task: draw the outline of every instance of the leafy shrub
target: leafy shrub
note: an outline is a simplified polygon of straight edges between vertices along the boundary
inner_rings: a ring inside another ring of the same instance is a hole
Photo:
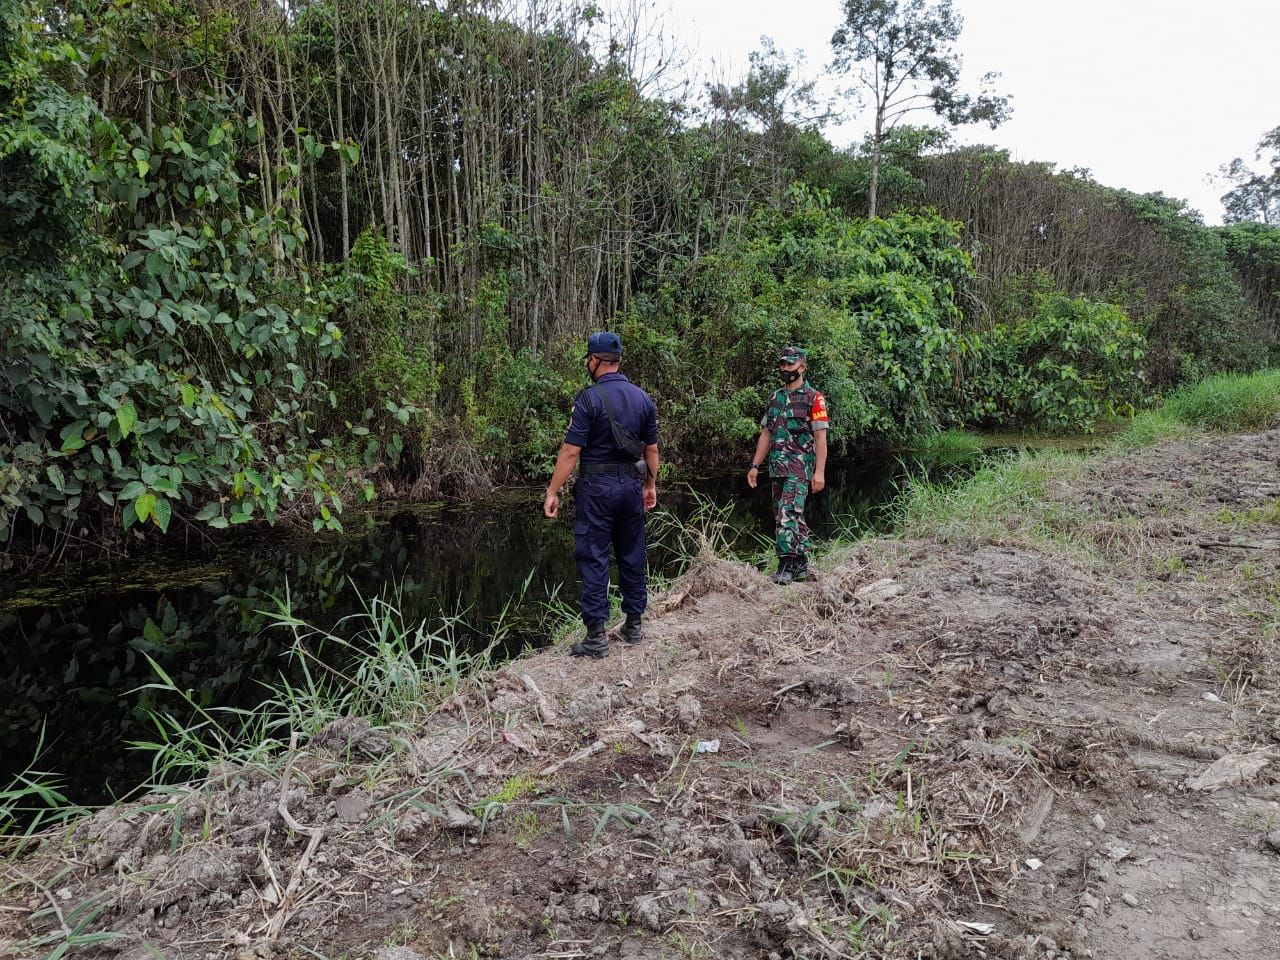
[[[337,477],[346,471],[333,438],[316,438],[330,394],[316,370],[341,354],[341,332],[328,316],[332,299],[296,266],[306,238],[300,224],[281,207],[255,208],[240,171],[241,145],[255,140],[261,129],[230,103],[195,95],[170,119],[149,129],[114,125],[99,113],[51,126],[40,149],[73,153],[94,137],[97,143],[87,178],[76,163],[40,168],[41,178],[55,177],[57,191],[33,182],[30,196],[60,235],[37,247],[7,244],[0,256],[0,357],[0,418],[7,426],[0,443],[0,462],[10,465],[0,488],[0,542],[12,538],[18,518],[63,532],[107,518],[125,528],[167,530],[177,509],[217,527],[275,515],[302,496],[319,512],[315,525],[337,527],[342,504]],[[47,103],[36,98],[3,102],[6,119],[36,125]],[[71,196],[98,213],[97,225],[75,217],[62,198]],[[38,77],[39,41],[27,36],[29,64]]]
[[[776,359],[782,346],[795,343],[808,350],[808,379],[826,395],[833,412],[832,442],[842,446],[866,435],[909,436],[957,419],[954,368],[973,343],[962,331],[955,291],[973,275],[968,256],[958,247],[959,226],[934,217],[903,214],[871,221],[851,218],[832,208],[826,195],[795,184],[783,208],[760,207],[739,241],[705,255],[683,288],[665,287],[654,295],[637,297],[623,320],[622,331],[650,348],[639,357],[638,380],[658,397],[664,429],[704,443],[688,443],[690,456],[712,457],[719,451],[704,444],[708,436],[736,444],[749,440],[769,395],[775,388]]]
[[[1020,324],[997,324],[986,338],[979,374],[968,385],[975,398],[974,407],[986,411],[986,420],[999,424],[1042,425],[1072,430],[1088,430],[1101,420],[1120,414],[1131,414],[1144,394],[1143,367],[1146,345],[1143,336],[1131,326],[1123,311],[1115,305],[1071,298],[1059,293],[1034,293],[1034,313]]]

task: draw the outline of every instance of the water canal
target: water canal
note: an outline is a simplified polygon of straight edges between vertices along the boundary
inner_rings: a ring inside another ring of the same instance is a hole
[[[329,626],[387,588],[396,589],[406,623],[460,613],[482,643],[501,617],[506,630],[506,655],[547,643],[556,615],[578,595],[572,552],[572,513],[551,522],[541,515],[541,489],[500,490],[486,503],[421,506],[392,505],[360,517],[348,517],[345,535],[293,535],[283,530],[257,530],[215,542],[194,541],[158,556],[56,568],[0,585],[0,651],[8,668],[0,675],[0,788],[29,766],[43,727],[45,748],[33,767],[57,776],[72,801],[95,805],[126,794],[150,775],[151,754],[126,747],[129,741],[154,738],[148,711],[191,712],[180,700],[145,687],[156,680],[149,657],[201,705],[253,707],[263,700],[264,686],[290,669],[292,637],[263,614],[287,588],[298,618]],[[662,488],[659,509],[651,521],[650,570],[671,572],[675,557],[673,533],[696,512],[718,509],[739,556],[765,555],[773,522],[764,488],[752,492],[737,475]],[[864,457],[828,465],[828,490],[811,501],[810,518],[817,538],[849,537],[883,527],[885,510],[906,471],[954,475],[955,465],[906,463],[898,457]]]

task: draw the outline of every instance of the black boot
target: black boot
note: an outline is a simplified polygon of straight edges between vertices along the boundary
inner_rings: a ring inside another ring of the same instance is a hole
[[[793,579],[793,565],[795,558],[791,556],[779,556],[777,569],[769,578],[773,583],[781,585],[786,585],[791,583]]]
[[[609,655],[609,646],[603,623],[589,624],[587,628],[587,635],[584,641],[571,645],[571,656],[578,657],[604,658]]]
[[[623,640],[629,644],[638,644],[642,642],[642,625],[641,616],[637,614],[628,614],[625,622],[620,631]]]
[[[807,564],[807,556],[801,555],[796,557],[793,561],[791,569],[793,582],[803,582],[815,580],[816,578],[810,571]]]

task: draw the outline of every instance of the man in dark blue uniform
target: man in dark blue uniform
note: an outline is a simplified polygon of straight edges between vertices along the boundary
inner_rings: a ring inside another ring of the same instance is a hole
[[[618,372],[623,347],[616,333],[598,332],[590,335],[584,360],[593,385],[580,391],[575,400],[571,421],[546,492],[543,511],[548,518],[558,517],[559,493],[576,465],[580,468],[575,490],[575,557],[582,581],[581,610],[587,633],[585,641],[571,645],[572,656],[607,657],[610,645],[604,628],[609,615],[608,590],[610,549],[617,561],[625,622],[620,632],[627,643],[641,643],[641,619],[647,603],[645,571],[645,511],[655,508],[658,464],[656,405],[650,396]]]

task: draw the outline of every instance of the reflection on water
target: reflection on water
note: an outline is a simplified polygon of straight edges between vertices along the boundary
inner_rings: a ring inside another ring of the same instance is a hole
[[[49,746],[37,767],[64,776],[71,799],[92,804],[126,792],[149,776],[150,755],[125,748],[127,741],[153,739],[147,710],[184,710],[144,685],[156,681],[148,657],[202,705],[256,706],[263,698],[262,682],[273,682],[286,667],[289,636],[260,613],[287,589],[297,617],[327,626],[360,608],[360,598],[395,588],[407,622],[459,612],[484,635],[505,611],[512,650],[546,642],[545,614],[549,600],[576,600],[571,510],[554,522],[541,516],[541,490],[505,491],[488,502],[465,507],[395,508],[363,519],[349,518],[347,535],[299,538],[273,531],[254,531],[249,538],[140,563],[48,572],[40,581],[0,586],[0,651],[8,667],[0,677],[0,788],[29,764],[42,723]],[[819,538],[883,528],[883,506],[891,499],[904,469],[896,460],[864,459],[829,465],[827,491],[811,500],[811,525]],[[727,508],[726,535],[745,556],[759,554],[772,534],[772,518],[765,488],[749,491],[742,475],[697,482],[697,496],[676,487],[661,489],[662,509],[677,520],[687,519],[702,501]],[[650,569],[671,570],[672,551],[660,540],[651,545]],[[671,530],[673,523],[654,523],[653,530]]]

